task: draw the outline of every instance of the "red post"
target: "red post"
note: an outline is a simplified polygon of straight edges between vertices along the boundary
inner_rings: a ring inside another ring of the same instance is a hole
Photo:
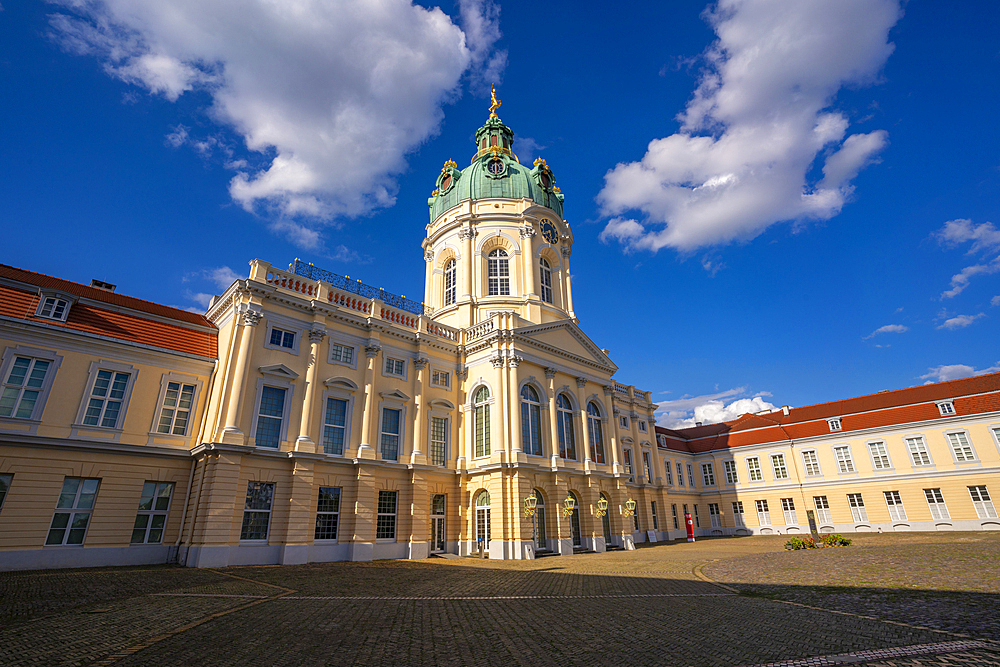
[[[693,518],[691,513],[685,513],[684,516],[687,529],[687,542],[695,542],[694,525]]]

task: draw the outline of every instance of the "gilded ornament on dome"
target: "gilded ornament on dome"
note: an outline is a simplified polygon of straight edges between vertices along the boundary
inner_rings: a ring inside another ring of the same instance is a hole
[[[540,157],[535,159],[533,164],[537,167],[541,164],[542,168],[548,170],[548,166],[545,159],[544,159]]]
[[[438,189],[434,189],[431,194],[433,196],[438,196],[439,192],[439,190]]]
[[[490,113],[490,117],[497,117],[496,110],[501,106],[502,102],[496,98],[495,86],[491,82],[491,105],[489,108]]]
[[[442,172],[446,171],[450,168],[457,168],[457,163],[453,160],[448,159],[444,164],[442,168]]]

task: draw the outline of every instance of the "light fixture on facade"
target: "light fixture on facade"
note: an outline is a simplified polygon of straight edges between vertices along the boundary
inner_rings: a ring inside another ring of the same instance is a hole
[[[530,517],[534,516],[537,503],[537,497],[533,494],[524,499],[524,517]]]
[[[575,509],[576,503],[575,499],[572,495],[568,495],[563,502],[563,512],[564,516],[568,516],[572,514]]]
[[[624,516],[631,516],[635,514],[636,501],[629,497],[625,504],[625,509]]]
[[[607,499],[601,497],[597,502],[597,516],[601,517],[605,516],[607,511],[608,503]]]

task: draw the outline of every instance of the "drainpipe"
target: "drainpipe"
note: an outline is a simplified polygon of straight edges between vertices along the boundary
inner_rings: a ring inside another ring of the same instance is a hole
[[[191,500],[190,496],[193,483],[193,478],[198,459],[193,458],[189,474],[189,479],[185,496],[185,503],[182,511],[181,526],[178,537],[174,545],[175,559],[179,563],[180,559],[179,548],[181,544],[185,530],[185,524],[187,511]]]

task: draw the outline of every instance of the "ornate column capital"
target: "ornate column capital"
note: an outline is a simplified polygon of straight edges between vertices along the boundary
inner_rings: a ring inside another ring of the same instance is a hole
[[[513,355],[508,358],[508,364],[512,367],[517,368],[522,360],[523,360],[521,356]]]
[[[468,228],[463,228],[458,231],[458,237],[460,240],[473,239],[477,236],[477,232],[475,228],[471,227],[466,227]]]
[[[557,372],[555,368],[551,367],[546,367],[544,370],[546,379],[553,379]]]
[[[371,358],[377,356],[381,350],[381,346],[376,343],[370,343],[365,346],[365,352],[367,357]]]
[[[571,252],[570,248],[565,245],[561,247],[561,253],[563,257],[568,258],[571,256]]]
[[[576,384],[578,388],[582,388],[586,386],[587,382],[587,379],[583,377],[577,377],[576,380]]]
[[[254,327],[262,320],[262,312],[252,309],[248,306],[243,308],[240,314],[242,317],[242,325]]]
[[[419,357],[414,360],[414,367],[418,370],[422,370],[426,367],[429,362],[429,359],[425,357]]]
[[[426,262],[432,262],[434,258],[434,253],[432,249],[429,248],[425,250],[424,257]]]
[[[309,339],[311,343],[315,343],[317,344],[321,343],[326,336],[326,332],[322,330],[314,330],[309,331]]]
[[[525,225],[519,228],[519,232],[520,238],[534,237],[537,233],[533,226],[529,225]]]
[[[464,369],[457,370],[455,373],[457,379],[464,381],[468,379],[468,374],[469,372],[467,368],[462,368]]]
[[[500,368],[505,364],[505,359],[503,355],[498,351],[489,358],[495,368]]]
[[[603,391],[606,396],[610,396],[613,395],[614,388],[613,385],[603,385]]]

